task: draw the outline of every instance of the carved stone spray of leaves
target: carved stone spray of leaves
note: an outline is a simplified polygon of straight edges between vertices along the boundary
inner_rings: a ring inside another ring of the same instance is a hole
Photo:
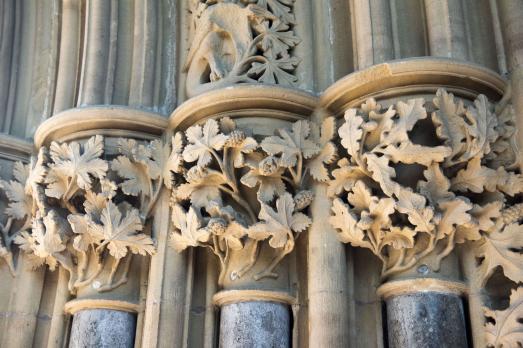
[[[269,239],[269,245],[274,248],[280,250],[266,270],[261,273],[253,277],[257,280],[267,277],[278,277],[278,274],[273,272],[274,268],[278,265],[281,260],[294,249],[295,241],[295,233],[299,233],[307,229],[312,222],[310,218],[304,214],[295,211],[295,204],[292,197],[289,193],[285,193],[276,200],[276,210],[261,202],[261,207],[259,217],[263,222],[258,223],[250,227],[247,233],[250,238],[258,241]]]
[[[32,194],[33,224],[32,233],[24,232],[15,240],[26,253],[30,261],[36,266],[47,263],[52,269],[59,265],[70,273],[69,289],[73,294],[79,288],[90,284],[110,264],[111,269],[108,276],[97,290],[101,292],[111,290],[126,282],[133,254],[150,255],[155,251],[152,239],[141,232],[148,213],[152,208],[155,192],[163,186],[171,184],[171,172],[181,171],[181,143],[176,149],[176,141],[181,139],[174,139],[175,148],[158,141],[143,144],[139,144],[133,140],[119,140],[120,155],[117,159],[116,174],[121,174],[122,181],[119,185],[124,194],[140,196],[138,200],[146,206],[140,206],[145,213],[139,215],[139,210],[131,206],[117,188],[116,183],[106,178],[109,165],[102,157],[104,148],[103,137],[95,136],[87,140],[83,146],[76,142],[62,144],[52,143],[49,164],[38,160],[34,171],[27,176],[26,191]],[[145,183],[137,168],[137,163],[142,164],[147,163],[148,172],[152,177],[145,187],[152,190],[143,193],[144,187],[129,186],[129,179],[141,184]],[[119,279],[114,279],[118,270],[122,270]],[[125,199],[117,205],[113,202],[118,194],[118,201]],[[164,181],[165,172],[170,177]],[[135,170],[130,175],[127,170]],[[127,212],[124,217],[121,212]],[[149,194],[146,198],[141,196]]]
[[[411,139],[418,123],[422,120],[427,126],[427,113],[424,100],[419,98],[397,103],[384,109],[372,99],[363,104],[360,109],[348,109],[345,115],[345,121],[338,131],[347,156],[338,161],[338,168],[333,171],[334,180],[330,180],[328,194],[339,197],[334,200],[331,223],[339,232],[340,240],[371,249],[384,263],[382,276],[386,277],[410,268],[427,256],[435,253],[434,269],[438,269],[441,260],[453,250],[456,243],[462,243],[468,240],[477,240],[491,229],[497,216],[493,211],[505,205],[503,199],[483,205],[482,196],[498,191],[513,197],[522,191],[523,185],[520,175],[501,167],[491,168],[487,156],[499,136],[497,129],[498,122],[491,106],[484,96],[479,96],[473,104],[467,107],[443,90],[439,90],[434,101],[435,109],[430,119],[434,127],[436,136],[443,144],[429,146],[415,143]],[[407,166],[413,164],[427,168],[423,172],[426,181],[420,180],[409,187],[402,185],[395,167],[397,163]],[[378,214],[371,209],[384,200],[391,200],[390,210],[380,207],[381,211],[391,216],[393,220],[379,220],[386,233],[377,230],[373,221],[378,219]],[[343,193],[348,193],[346,200]]]
[[[186,131],[188,144],[183,151],[185,165],[184,182],[176,188],[176,197],[173,201],[173,223],[176,228],[172,240],[176,250],[199,246],[208,247],[218,256],[221,265],[220,284],[223,284],[231,251],[246,249],[245,263],[237,270],[232,270],[230,276],[232,281],[243,276],[257,263],[260,242],[269,239],[268,245],[278,250],[277,255],[266,271],[256,275],[255,279],[277,276],[274,270],[284,256],[293,250],[296,236],[309,225],[300,220],[309,221],[306,215],[298,212],[307,208],[313,198],[312,192],[306,189],[307,179],[312,172],[318,180],[325,180],[326,166],[334,160],[335,149],[332,143],[334,120],[329,118],[323,123],[321,131],[306,121],[298,121],[288,129],[279,129],[274,136],[265,137],[260,143],[248,135],[246,130],[238,128],[234,121],[226,117],[217,122],[211,119],[202,126],[193,126]],[[252,189],[256,191],[257,202],[248,199],[245,193]],[[183,207],[188,199],[191,203],[187,211]],[[191,219],[190,229],[186,224]],[[271,237],[270,233],[279,233]]]
[[[29,230],[32,224],[32,217],[35,211],[32,195],[34,186],[42,182],[46,171],[43,165],[44,157],[44,152],[40,151],[38,155],[32,159],[30,164],[24,164],[20,162],[16,162],[13,167],[13,180],[8,181],[0,180],[0,187],[5,193],[9,202],[5,212],[7,219],[5,223],[0,223],[1,236],[0,243],[0,256],[8,265],[11,273],[14,277],[15,272],[13,260],[12,248],[12,244],[19,235]]]
[[[177,173],[181,171],[183,141],[182,136],[179,132],[172,139],[171,144],[158,140],[154,140],[146,144],[141,144],[132,139],[119,139],[118,146],[121,155],[112,161],[111,165],[111,169],[117,172],[120,177],[126,179],[119,185],[124,193],[131,196],[138,196],[140,200],[141,214],[146,218],[149,216],[158,198],[164,184],[168,189],[172,188],[172,172]]]
[[[91,138],[82,146],[77,142],[58,144],[57,142],[53,142],[50,147],[50,154],[52,161],[49,165],[49,169],[48,174],[45,179],[46,186],[45,195],[59,199],[69,209],[74,209],[70,203],[71,198],[80,190],[91,190],[92,178],[101,179],[105,177],[108,167],[107,162],[100,158],[103,153],[104,144],[103,137],[98,135]]]
[[[294,18],[293,10],[294,0],[258,0],[257,1],[226,3],[221,2],[204,4],[198,3],[192,6],[194,31],[193,39],[184,68],[190,75],[193,70],[199,74],[203,73],[208,74],[209,81],[193,86],[188,84],[188,93],[192,95],[211,88],[244,82],[260,82],[274,84],[294,85],[298,79],[294,71],[301,60],[292,55],[292,50],[301,40],[293,34]],[[208,45],[205,40],[215,42],[214,46],[210,47],[211,57],[203,55],[202,45]],[[209,72],[199,70],[202,61],[207,61],[209,66]],[[219,23],[220,30],[228,35],[216,35],[215,23]],[[235,51],[224,54],[223,49],[228,46],[234,47]],[[237,21],[248,25],[236,26]],[[225,44],[229,40],[233,41]]]
[[[513,290],[510,296],[510,304],[508,308],[504,310],[493,311],[487,308],[484,308],[485,317],[489,318],[493,322],[488,322],[485,327],[485,335],[487,347],[492,348],[517,348],[523,346],[523,326],[522,322],[523,318],[523,288],[520,287],[515,290]]]

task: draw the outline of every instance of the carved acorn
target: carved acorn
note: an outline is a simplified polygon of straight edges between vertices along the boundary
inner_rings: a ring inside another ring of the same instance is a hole
[[[299,211],[304,209],[308,207],[312,202],[314,198],[314,195],[312,191],[308,190],[302,190],[297,193],[294,198],[295,210],[295,211]]]

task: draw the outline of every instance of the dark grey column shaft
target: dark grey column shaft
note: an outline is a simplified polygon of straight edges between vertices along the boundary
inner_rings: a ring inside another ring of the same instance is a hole
[[[69,345],[70,348],[103,347],[113,348],[117,347],[128,348],[132,348],[134,345],[136,322],[136,317],[134,314],[122,311],[106,309],[85,309],[74,314]]]
[[[234,303],[222,306],[220,320],[220,348],[287,348],[291,346],[290,312],[289,307],[285,304],[273,302],[257,301]]]
[[[458,295],[433,292],[419,292],[410,294],[398,295],[386,299],[388,334],[389,348],[467,348],[467,337],[464,312],[462,299]]]

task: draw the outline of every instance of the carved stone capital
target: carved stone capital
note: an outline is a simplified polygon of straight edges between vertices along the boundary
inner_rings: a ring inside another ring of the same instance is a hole
[[[269,88],[256,88],[248,87],[213,92],[197,97],[210,103],[186,102],[192,105],[214,106],[205,110],[193,109],[183,105],[171,117],[171,123],[185,124],[185,120],[198,117],[201,121],[182,132],[176,132],[173,138],[173,151],[179,153],[172,165],[176,176],[172,194],[172,219],[174,228],[171,236],[172,246],[179,251],[192,247],[206,247],[214,253],[219,261],[221,270],[219,280],[220,286],[234,288],[239,283],[244,286],[253,280],[278,277],[277,267],[294,248],[296,239],[312,222],[306,211],[314,196],[309,189],[310,179],[322,181],[328,179],[324,163],[330,163],[335,155],[334,147],[330,140],[334,134],[333,119],[326,121],[322,127],[306,120],[291,122],[274,122],[272,130],[269,122],[280,118],[291,120],[306,116],[298,114],[294,110],[307,110],[307,104],[298,106],[304,94],[282,89],[288,98],[284,99],[272,90],[274,103],[270,103]],[[208,118],[214,111],[219,116],[228,114],[232,117]],[[237,99],[237,95],[243,95],[246,100]],[[282,108],[277,109],[278,102]],[[244,277],[249,279],[245,284]]]
[[[129,278],[129,272],[133,267],[133,255],[147,256],[155,253],[155,245],[150,236],[148,220],[162,187],[170,185],[170,177],[167,165],[170,153],[170,145],[158,140],[145,140],[158,135],[143,133],[144,129],[151,129],[157,119],[155,115],[128,110],[134,116],[133,123],[125,122],[125,109],[103,108],[70,110],[58,116],[60,123],[53,118],[43,124],[37,133],[38,142],[41,146],[32,166],[28,167],[22,188],[26,195],[26,205],[32,219],[32,228],[20,234],[15,240],[36,269],[45,264],[52,270],[60,266],[69,272],[69,291],[74,294],[80,291],[85,294],[110,291],[125,284]],[[114,115],[113,129],[104,129],[105,121]],[[139,122],[144,125],[140,132]],[[105,138],[98,133],[106,133]]]
[[[480,95],[469,105],[440,88],[432,99],[416,98],[399,101],[385,108],[369,98],[359,109],[347,109],[343,123],[338,132],[346,154],[338,163],[338,168],[333,171],[334,180],[330,182],[329,192],[334,196],[332,223],[340,233],[340,239],[356,246],[368,248],[383,261],[383,278],[410,269],[423,259],[432,262],[432,269],[438,270],[440,261],[454,250],[455,244],[495,237],[496,232],[512,222],[506,220],[519,205],[513,205],[507,201],[523,191],[523,177],[513,170],[518,158],[511,142],[514,130],[514,119],[511,113],[496,114],[485,96]],[[433,256],[431,260],[426,259],[429,255]]]

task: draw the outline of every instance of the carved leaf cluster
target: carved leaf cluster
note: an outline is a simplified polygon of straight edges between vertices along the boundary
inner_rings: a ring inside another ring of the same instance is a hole
[[[494,147],[507,152],[506,134],[510,134],[513,121],[506,116],[498,116],[486,98],[480,95],[472,105],[466,106],[444,90],[439,89],[431,104],[422,99],[401,101],[384,109],[371,98],[358,109],[347,109],[344,121],[338,131],[346,155],[338,161],[338,168],[333,171],[334,179],[329,182],[329,195],[337,197],[333,200],[331,223],[338,230],[340,239],[344,242],[371,249],[383,262],[383,276],[386,277],[414,266],[420,260],[429,255],[435,255],[433,267],[438,270],[440,260],[449,254],[456,244],[471,240],[485,240],[477,253],[481,261],[480,269],[487,276],[499,265],[506,267],[506,272],[516,274],[516,269],[521,269],[520,254],[512,248],[518,248],[518,224],[499,230],[500,210],[508,207],[505,196],[513,197],[523,191],[522,176],[492,160]]]
[[[19,206],[24,192],[24,207],[30,211],[23,213],[33,225],[18,234],[15,241],[25,253],[28,260],[36,267],[47,264],[52,270],[59,265],[70,273],[69,290],[74,293],[78,288],[88,285],[101,274],[104,268],[111,264],[108,280],[97,290],[108,291],[126,282],[132,255],[149,255],[155,252],[154,241],[142,231],[163,186],[172,187],[172,171],[181,171],[181,138],[174,138],[171,144],[156,140],[146,143],[136,141],[132,139],[118,139],[119,155],[110,162],[104,157],[104,138],[95,135],[84,142],[52,143],[49,149],[50,159],[45,156],[46,147],[42,149],[32,170],[19,166],[15,167],[15,175],[19,184],[12,182],[8,187],[12,191],[15,187],[18,193],[12,200]],[[120,272],[118,281],[113,279]]]
[[[33,212],[34,211],[32,194],[34,185],[37,185],[43,181],[46,171],[43,165],[44,154],[41,150],[32,163],[28,164],[24,164],[20,162],[16,162],[13,167],[13,179],[9,181],[0,180],[0,187],[4,192],[9,202],[7,207],[4,212],[7,217],[6,223],[0,223],[0,229],[2,233],[0,239],[0,256],[8,265],[13,276],[15,271],[13,261],[12,244],[20,236],[24,234],[31,228]]]
[[[278,129],[275,135],[265,137],[259,142],[244,129],[238,128],[234,121],[226,117],[218,121],[211,119],[200,125],[192,126],[185,131],[187,143],[182,151],[185,169],[176,174],[180,184],[173,190],[172,197],[173,211],[172,220],[175,228],[171,237],[171,245],[178,251],[197,246],[208,247],[219,258],[222,270],[219,282],[223,282],[231,251],[244,249],[247,245],[252,246],[252,259],[256,259],[260,243],[266,240],[271,247],[278,250],[276,261],[255,278],[278,276],[272,271],[284,256],[293,250],[296,236],[311,224],[310,218],[302,212],[312,202],[313,196],[305,187],[309,174],[318,181],[325,181],[329,179],[328,171],[325,166],[331,163],[336,155],[336,148],[331,141],[334,135],[334,119],[327,118],[321,126],[305,121],[297,121],[287,129]],[[247,259],[245,267],[231,276],[241,278],[253,265]],[[255,192],[257,200],[253,201],[246,192]]]
[[[192,26],[192,42],[188,55],[185,68],[190,71],[192,64],[197,65],[203,60],[207,62],[209,67],[208,78],[211,84],[217,84],[243,82],[260,82],[274,84],[294,85],[298,79],[294,71],[301,60],[292,55],[292,50],[301,40],[295,35],[293,27],[295,22],[293,11],[294,0],[253,0],[239,2],[207,1],[195,1],[190,11],[193,17]],[[227,33],[229,35],[215,35],[218,31]],[[234,47],[233,52],[225,51],[228,47]]]

